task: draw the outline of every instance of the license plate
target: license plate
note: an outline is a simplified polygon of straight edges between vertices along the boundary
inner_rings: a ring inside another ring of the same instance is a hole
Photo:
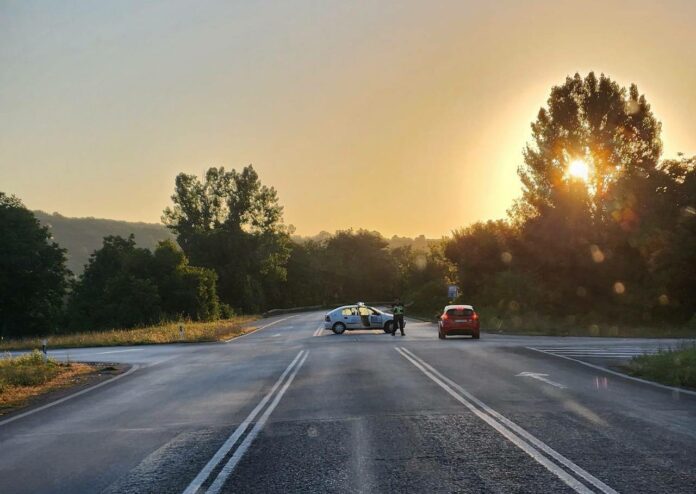
[[[468,320],[461,319],[459,320],[455,320],[455,322],[459,323],[468,322]]]

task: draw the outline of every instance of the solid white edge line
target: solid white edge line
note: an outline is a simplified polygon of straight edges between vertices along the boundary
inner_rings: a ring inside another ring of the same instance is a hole
[[[267,408],[259,420],[241,443],[227,463],[222,469],[213,483],[207,491],[208,494],[217,494],[222,488],[232,472],[258,434],[265,424],[267,420],[280,401],[309,355],[309,351],[307,351],[281,389],[276,395],[273,401]]]
[[[549,459],[490,415],[479,409],[455,391],[448,385],[405,352],[403,348],[395,347],[398,352],[454,398],[465,406],[482,420],[488,424],[504,437],[557,477],[568,486],[577,492],[583,494],[595,494],[589,488]]]
[[[233,432],[182,493],[185,494],[195,494],[201,486],[207,479],[215,468],[229,452],[240,437],[245,431],[256,416],[269,400],[281,384],[289,372],[293,368],[304,352],[304,350],[301,350],[280,376],[271,389],[250,413],[245,419]]]
[[[42,406],[0,421],[0,426],[7,424],[22,418],[54,406],[69,400],[87,393],[104,386],[133,373],[141,367],[137,364],[134,364],[129,370],[112,378],[74,393]]]
[[[696,391],[687,390],[682,388],[665,385],[647,380],[635,377],[615,371],[596,365],[563,355],[560,355],[548,352],[531,347],[524,347],[530,350],[575,362],[582,365],[607,373],[629,380],[634,381],[679,393],[696,396]]]
[[[541,450],[569,469],[607,494],[617,494],[616,491],[591,474],[574,463],[570,460],[554,450],[521,427],[494,410],[450,379],[445,376],[411,351],[404,348],[404,351],[413,356],[413,358],[419,361],[446,382],[484,410]]]
[[[239,336],[236,336],[223,341],[225,343],[229,343],[240,339],[244,337],[255,333],[266,328],[281,322],[298,316],[298,314],[292,315],[272,322],[263,326],[254,329],[254,330]]]

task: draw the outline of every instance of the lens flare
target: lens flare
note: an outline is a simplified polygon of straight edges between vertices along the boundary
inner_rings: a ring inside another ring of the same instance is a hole
[[[576,159],[569,164],[567,172],[569,177],[587,182],[589,177],[589,165],[585,161],[580,159]]]

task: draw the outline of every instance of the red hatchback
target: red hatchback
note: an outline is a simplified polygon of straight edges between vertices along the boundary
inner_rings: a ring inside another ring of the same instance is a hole
[[[471,335],[473,339],[480,339],[480,327],[479,316],[471,305],[449,305],[444,308],[443,314],[439,318],[438,323],[439,329],[438,335],[440,339],[444,339],[448,336],[457,335]]]

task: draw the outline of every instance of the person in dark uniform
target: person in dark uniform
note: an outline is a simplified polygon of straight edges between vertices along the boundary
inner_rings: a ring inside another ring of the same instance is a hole
[[[395,303],[392,306],[392,312],[394,316],[392,332],[392,336],[396,335],[397,328],[400,329],[401,335],[403,336],[405,335],[404,330],[405,325],[404,318],[404,314],[405,310],[404,305],[401,299],[397,299]]]

